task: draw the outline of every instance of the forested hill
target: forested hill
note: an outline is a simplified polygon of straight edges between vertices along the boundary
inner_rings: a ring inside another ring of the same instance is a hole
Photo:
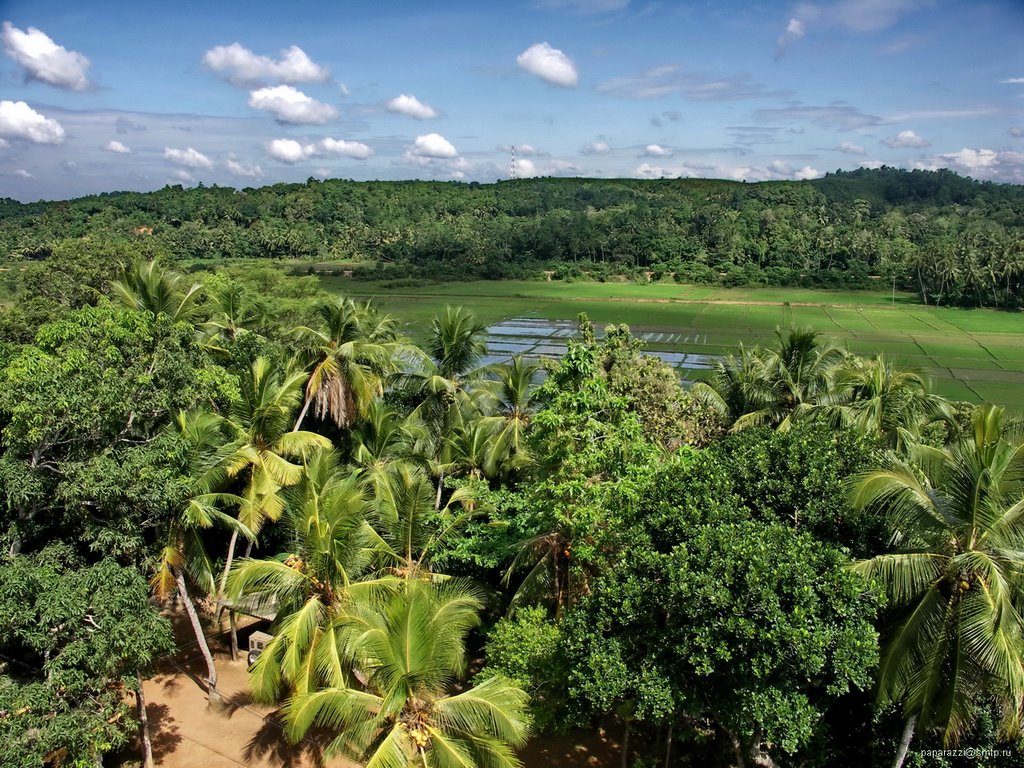
[[[494,183],[317,181],[243,189],[172,186],[152,193],[112,193],[59,202],[22,203],[0,199],[0,253],[11,259],[46,259],[62,241],[85,239],[106,254],[138,250],[175,259],[285,258],[358,262],[357,273],[382,277],[491,278],[536,276],[551,268],[557,278],[650,272],[688,282],[866,287],[878,279],[893,279],[929,303],[1017,307],[1024,288],[1024,187],[978,182],[951,172],[886,169],[834,173],[813,181],[745,183],[694,179],[526,179]]]

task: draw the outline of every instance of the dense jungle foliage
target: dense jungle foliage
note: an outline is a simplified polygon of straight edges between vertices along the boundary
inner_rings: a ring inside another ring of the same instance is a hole
[[[496,279],[537,277],[549,269],[559,278],[651,273],[683,282],[821,287],[867,287],[874,278],[917,293],[925,304],[1018,307],[1024,294],[1024,187],[977,182],[948,171],[882,169],[839,172],[812,181],[747,183],[691,179],[654,180],[524,179],[493,184],[428,182],[359,182],[331,180],[243,189],[170,186],[153,193],[111,193],[62,202],[24,204],[0,199],[0,252],[9,260],[44,260],[69,240],[86,239],[99,249],[127,243],[179,260],[282,258],[353,263],[356,274],[378,278]]]
[[[204,655],[210,709],[224,705],[207,633],[217,610],[257,606],[274,613],[273,640],[249,672],[253,700],[281,705],[288,738],[322,738],[328,753],[383,766],[518,766],[515,749],[538,735],[605,724],[623,734],[623,765],[1020,766],[1024,689],[1024,432],[998,408],[946,402],[919,373],[833,348],[808,329],[781,329],[776,343],[723,360],[710,380],[688,390],[621,325],[599,336],[585,317],[562,359],[483,366],[485,328],[463,309],[440,307],[421,347],[413,344],[375,307],[319,292],[315,278],[227,266],[186,276],[157,261],[128,259],[149,240],[82,240],[72,227],[40,263],[28,260],[17,305],[4,313],[0,356],[0,706],[0,765],[87,765],[130,746],[137,727],[130,696],[172,643],[168,626],[148,599],[178,598]],[[116,200],[202,203],[238,197],[228,190],[166,190],[151,196],[113,196],[68,204],[60,215]],[[507,188],[407,185],[433,203]],[[308,200],[315,193],[377,187],[339,183],[290,188],[284,195]],[[581,182],[542,181],[509,188],[581,190]],[[929,751],[957,746],[988,751],[961,758]],[[779,194],[817,194],[810,185],[781,185]],[[621,183],[623,195],[660,186]],[[56,216],[60,206],[39,206],[39,217]]]

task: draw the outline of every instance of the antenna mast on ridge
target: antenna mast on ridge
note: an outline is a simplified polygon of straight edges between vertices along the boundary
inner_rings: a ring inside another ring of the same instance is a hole
[[[511,150],[511,179],[516,179],[517,177],[516,149],[515,145],[512,145]]]

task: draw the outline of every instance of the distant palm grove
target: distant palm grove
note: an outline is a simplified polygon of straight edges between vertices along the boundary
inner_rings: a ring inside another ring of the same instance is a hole
[[[155,765],[142,681],[176,656],[172,618],[202,658],[198,684],[225,730],[232,702],[220,686],[231,616],[260,614],[273,638],[248,670],[248,701],[273,710],[282,743],[301,741],[369,768],[509,767],[522,765],[531,745],[563,734],[611,733],[621,766],[928,766],[1024,766],[1024,424],[997,406],[950,401],[935,394],[926,376],[883,355],[855,356],[807,328],[779,328],[770,344],[737,348],[690,388],[622,324],[597,328],[582,314],[561,358],[487,364],[486,325],[462,307],[441,306],[413,340],[378,305],[323,291],[317,278],[247,260],[266,256],[353,262],[355,270],[392,279],[554,273],[560,278],[663,272],[682,280],[860,285],[876,273],[930,302],[1017,306],[1024,277],[1024,191],[937,173],[885,170],[832,175],[816,182],[748,185],[705,181],[529,180],[490,185],[326,181],[253,190],[167,188],[153,194],[108,194],[64,203],[0,204],[0,243],[6,250],[0,312],[0,766]]]
[[[923,303],[959,306],[1017,307],[1024,292],[1024,188],[976,182],[949,171],[908,171],[884,168],[833,173],[814,181],[747,183],[700,180],[531,179],[482,185],[478,183],[317,181],[252,189],[167,187],[158,192],[104,194],[67,202],[25,204],[0,199],[0,252],[9,258],[42,259],[63,243],[88,237],[106,244],[152,239],[148,247],[181,259],[284,258],[363,262],[355,274],[383,278],[495,279],[533,277],[546,268],[558,278],[650,273],[684,282],[821,287],[865,287],[878,278],[918,294]]]

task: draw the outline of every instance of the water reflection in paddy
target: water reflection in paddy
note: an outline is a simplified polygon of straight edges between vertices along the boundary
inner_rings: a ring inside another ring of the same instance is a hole
[[[579,337],[576,321],[551,320],[524,318],[511,318],[489,327],[487,341],[489,354],[484,362],[488,364],[507,362],[512,355],[522,355],[528,359],[537,360],[543,357],[559,357],[566,352],[568,339]],[[700,347],[707,343],[707,337],[678,331],[674,329],[635,329],[633,335],[658,348],[646,347],[644,352],[658,357],[678,370],[684,380],[690,371],[709,370],[722,355],[692,351],[692,347]],[[603,328],[595,328],[596,336],[604,336]]]

